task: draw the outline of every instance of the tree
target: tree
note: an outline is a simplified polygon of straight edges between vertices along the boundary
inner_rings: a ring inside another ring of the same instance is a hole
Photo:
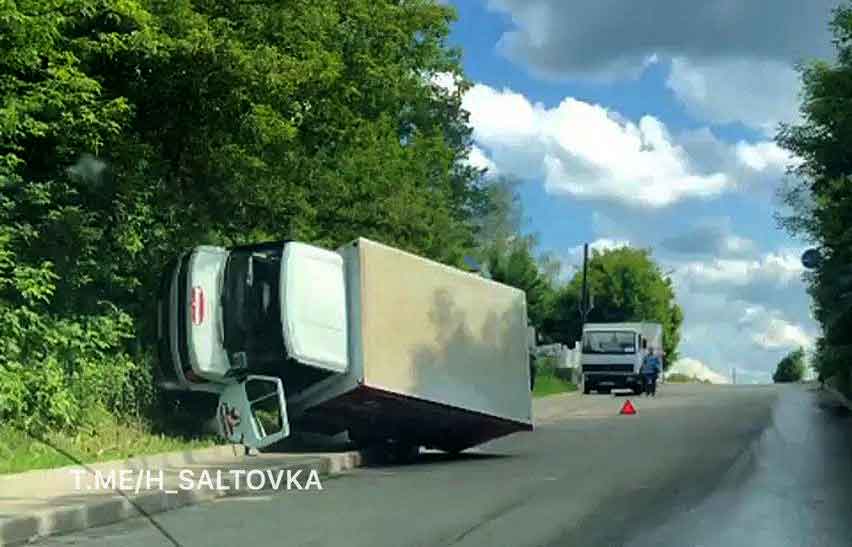
[[[116,413],[129,406],[123,397],[148,366],[143,350],[155,335],[157,277],[169,261],[189,247],[202,243],[227,244],[287,236],[332,247],[362,234],[453,265],[476,247],[477,220],[490,205],[482,172],[467,165],[471,131],[460,101],[466,87],[457,51],[446,46],[453,9],[428,0],[309,0],[267,1],[211,0],[155,2],[148,0],[25,0],[0,3],[0,240],[0,421],[42,416],[46,427],[75,427],[83,414],[67,410],[104,403]],[[459,89],[451,93],[431,82],[435,73],[453,74]],[[47,412],[45,401],[53,401],[56,412]]]
[[[803,347],[791,352],[780,361],[773,376],[774,383],[787,383],[798,382],[802,380],[806,372],[805,356]]]
[[[852,329],[852,246],[852,164],[848,151],[852,143],[852,6],[846,3],[834,11],[830,27],[834,34],[837,57],[837,62],[816,61],[806,65],[801,70],[803,84],[802,121],[799,125],[783,125],[776,138],[779,145],[802,160],[793,170],[796,179],[782,194],[791,212],[779,214],[779,223],[792,234],[806,238],[820,249],[823,259],[819,268],[807,277],[816,319],[820,322],[823,334],[817,345],[815,363],[822,379],[837,375],[843,383],[849,379],[852,362],[852,345],[848,336]]]
[[[621,322],[650,321],[662,323],[664,332],[665,367],[677,361],[680,332],[683,316],[680,308],[675,301],[675,294],[670,281],[664,277],[647,250],[624,248],[601,251],[593,250],[588,267],[588,284],[590,293],[594,295],[594,307],[587,318],[588,322]],[[579,338],[580,330],[579,304],[582,286],[582,272],[578,272],[556,295],[553,315],[547,323],[546,331],[552,339],[570,345]]]
[[[523,209],[516,191],[517,181],[503,177],[491,182],[487,188],[488,205],[478,223],[478,236],[480,243],[479,255],[493,280],[521,289],[526,293],[528,315],[532,326],[539,330],[551,314],[555,295],[554,287],[559,269],[559,262],[547,255],[535,258],[536,236],[522,234]]]
[[[526,293],[527,310],[531,325],[540,330],[546,319],[552,312],[553,301],[555,294],[551,279],[542,270],[532,253],[535,246],[534,238],[530,236],[518,236],[511,239],[494,242],[486,251],[486,264],[493,280],[521,289]]]

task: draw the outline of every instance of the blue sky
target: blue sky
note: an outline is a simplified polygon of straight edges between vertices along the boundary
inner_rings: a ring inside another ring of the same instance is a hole
[[[449,42],[462,49],[465,75],[475,86],[463,99],[470,112],[476,146],[471,162],[524,181],[519,188],[529,231],[538,234],[542,250],[554,253],[569,268],[578,263],[580,246],[587,241],[600,248],[626,244],[653,248],[658,262],[671,271],[686,318],[680,367],[722,380],[737,366],[740,380],[767,381],[779,358],[793,347],[811,344],[818,331],[810,313],[797,258],[807,243],[795,240],[776,227],[777,193],[795,159],[772,143],[777,123],[797,120],[799,82],[793,66],[799,61],[831,55],[827,24],[833,1],[778,0],[775,13],[767,15],[758,0],[732,4],[727,0],[709,0],[696,8],[671,0],[658,0],[650,17],[631,0],[449,0],[459,13]]]

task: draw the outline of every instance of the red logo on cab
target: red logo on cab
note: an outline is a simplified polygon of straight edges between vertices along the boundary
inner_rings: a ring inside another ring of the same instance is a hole
[[[191,296],[191,313],[192,323],[197,326],[203,324],[205,313],[205,302],[203,289],[199,286],[192,287]]]

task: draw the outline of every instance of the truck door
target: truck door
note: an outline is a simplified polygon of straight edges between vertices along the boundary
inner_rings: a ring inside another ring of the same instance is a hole
[[[303,364],[336,373],[345,373],[348,368],[347,308],[344,264],[342,256],[338,253],[300,243],[292,242],[285,246],[281,267],[281,314],[286,348],[290,357]]]
[[[237,383],[227,385],[220,396],[217,411],[217,422],[220,435],[232,443],[239,444],[254,448],[261,448],[272,444],[288,436],[290,431],[282,382],[279,378],[264,376],[250,376]]]

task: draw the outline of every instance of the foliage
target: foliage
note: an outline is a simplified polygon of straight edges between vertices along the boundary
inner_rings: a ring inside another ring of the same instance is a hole
[[[572,392],[577,390],[577,386],[569,381],[560,378],[554,375],[549,375],[537,378],[533,393],[533,397],[537,398],[562,393]]]
[[[568,380],[560,376],[558,369],[556,369],[556,360],[552,357],[545,357],[538,360],[536,364],[536,379],[533,394],[534,397],[541,397],[560,393],[576,391],[578,387]]]
[[[23,0],[0,3],[0,242],[0,420],[35,428],[74,429],[85,426],[86,416],[100,408],[125,417],[154,407],[147,349],[153,344],[157,276],[180,251],[200,243],[228,244],[264,238],[291,237],[332,247],[361,234],[455,265],[474,248],[488,199],[481,172],[466,165],[471,133],[460,95],[469,85],[461,74],[458,52],[445,46],[453,10],[429,0],[293,0],[283,1]],[[435,73],[455,74],[459,90],[451,93],[431,82]]]
[[[516,190],[517,181],[504,178],[499,178],[486,187],[487,197],[487,206],[479,220],[480,257],[493,280],[521,289],[526,293],[528,314],[531,325],[540,331],[547,317],[552,314],[556,280],[560,264],[547,255],[535,258],[536,240],[534,236],[522,234],[521,228],[523,217],[522,209]]]
[[[805,355],[803,347],[791,352],[780,361],[773,376],[774,383],[782,383],[799,382],[804,378],[807,368],[805,362]]]
[[[823,257],[821,266],[807,277],[816,319],[821,323],[823,335],[817,346],[816,365],[822,378],[838,375],[846,378],[852,371],[852,344],[848,338],[852,328],[852,224],[852,166],[848,152],[852,142],[852,5],[845,3],[835,10],[830,26],[834,34],[837,57],[836,62],[815,61],[802,67],[801,72],[803,84],[802,121],[799,125],[783,125],[776,139],[778,144],[802,160],[793,171],[797,179],[784,192],[783,197],[791,212],[779,216],[780,223],[793,234],[805,237],[819,248]]]
[[[594,295],[594,307],[588,315],[588,322],[619,322],[650,321],[662,323],[664,332],[665,366],[675,363],[679,357],[677,352],[683,315],[675,300],[675,294],[670,280],[664,277],[648,251],[625,247],[601,252],[594,249],[589,261],[587,278],[590,294]],[[582,287],[582,271],[578,271],[566,286],[560,289],[555,297],[554,312],[545,327],[550,339],[570,346],[579,339],[581,322],[578,312]]]
[[[533,256],[533,251],[535,243],[533,238],[529,236],[518,236],[508,240],[497,240],[486,249],[486,263],[492,278],[496,281],[510,285],[525,291],[527,302],[527,309],[531,325],[540,329],[546,319],[552,312],[553,299],[555,295],[553,283],[542,270],[539,264]]]
[[[145,422],[134,419],[118,419],[109,415],[99,415],[90,420],[91,424],[83,426],[73,434],[53,431],[39,431],[36,436],[5,426],[0,426],[0,474],[73,465],[77,462],[85,463],[124,459],[145,455],[207,447],[215,444],[216,439],[212,436],[202,437],[183,437],[152,432]]]
[[[122,350],[122,344],[131,334],[131,318],[115,309],[104,315],[66,318],[38,314],[26,308],[13,309],[7,306],[0,306],[0,317],[3,333],[0,346],[0,415],[12,417],[17,426],[32,430],[57,429],[74,429],[89,422],[91,416],[104,409],[126,416],[140,412],[150,401],[145,398],[151,395],[151,390],[133,389],[134,381],[150,376],[148,370]]]

